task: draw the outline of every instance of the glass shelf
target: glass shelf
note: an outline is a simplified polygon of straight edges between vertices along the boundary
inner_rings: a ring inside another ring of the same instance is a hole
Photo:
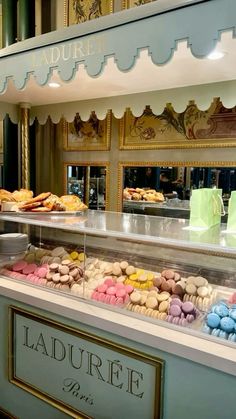
[[[160,245],[182,249],[198,251],[200,253],[206,251],[210,253],[215,253],[224,256],[236,255],[236,234],[223,234],[226,229],[226,225],[216,226],[207,230],[201,230],[197,231],[188,229],[190,221],[183,219],[170,218],[150,216],[89,210],[81,215],[51,215],[17,213],[11,214],[0,214],[0,220],[58,229],[76,232],[89,235],[113,237],[120,240],[149,243],[155,243]]]

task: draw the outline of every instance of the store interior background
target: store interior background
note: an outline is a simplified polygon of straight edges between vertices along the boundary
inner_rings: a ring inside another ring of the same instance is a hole
[[[151,166],[155,166],[155,161],[161,166],[166,166],[167,161],[169,166],[175,166],[179,167],[184,166],[192,167],[203,166],[232,166],[235,148],[227,147],[205,148],[171,149],[141,150],[121,150],[119,146],[119,120],[112,116],[111,127],[111,145],[109,151],[65,151],[63,144],[63,121],[56,125],[49,120],[45,125],[36,124],[36,187],[35,193],[50,190],[56,194],[61,195],[67,192],[65,170],[66,165],[70,165],[83,166],[91,163],[105,166],[109,161],[109,176],[107,180],[107,187],[106,196],[108,196],[106,210],[121,210],[121,189],[123,188],[120,170],[119,163],[129,166],[129,162],[133,167],[136,162],[138,166],[146,166],[147,161]],[[51,0],[51,15],[50,22],[51,30],[59,29],[64,27],[64,0]],[[42,25],[41,4],[41,0],[36,0],[36,34],[40,34]],[[121,10],[122,4],[122,0],[114,0],[114,12]],[[2,136],[2,127],[1,125],[0,144],[0,163],[3,164]]]

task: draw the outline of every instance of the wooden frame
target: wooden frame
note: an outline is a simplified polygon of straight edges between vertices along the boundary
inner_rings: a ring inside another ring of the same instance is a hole
[[[63,163],[63,172],[64,176],[63,185],[64,194],[67,194],[67,170],[68,166],[90,166],[94,167],[96,166],[101,167],[105,167],[106,171],[106,179],[105,183],[106,187],[105,210],[108,210],[110,205],[110,163],[108,162],[100,162],[102,161],[97,162],[81,161],[83,162],[77,161],[72,161],[74,162],[69,162]]]
[[[75,24],[82,23],[88,20],[90,20],[109,14],[113,13],[114,7],[113,0],[102,0],[100,5],[98,1],[96,6],[93,0],[89,0],[81,3],[85,3],[86,4],[81,4],[80,0],[78,0],[74,8],[73,4],[73,0],[64,0],[64,26],[69,26]]]
[[[79,113],[77,113],[73,123],[68,123],[63,119],[63,140],[64,150],[69,151],[106,151],[110,149],[111,137],[111,124],[112,114],[110,110],[109,110],[105,119],[99,121],[94,111],[92,112],[88,121],[82,121],[80,117]]]
[[[127,109],[123,117],[120,121],[119,130],[119,143],[120,149],[127,149],[131,150],[140,149],[181,149],[227,147],[236,147],[236,108],[228,109],[224,108],[219,99],[215,99],[207,111],[200,111],[194,102],[190,102],[183,113],[176,113],[171,104],[167,104],[161,115],[155,115],[148,105],[141,116],[137,117],[133,116],[131,109]]]
[[[123,191],[124,169],[126,167],[163,167],[167,166],[176,167],[231,167],[236,167],[236,161],[205,161],[207,162],[201,161],[158,161],[154,162],[144,161],[125,161],[119,162],[118,169],[118,186],[117,207],[117,211],[122,213],[123,205]]]

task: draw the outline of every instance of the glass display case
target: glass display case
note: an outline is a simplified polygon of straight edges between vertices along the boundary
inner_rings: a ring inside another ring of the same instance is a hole
[[[204,338],[221,340],[225,345],[236,345],[236,234],[228,234],[224,224],[208,229],[190,229],[188,220],[89,210],[81,215],[45,215],[17,213],[0,215],[1,232],[10,234],[1,237],[9,240],[9,246],[1,247],[0,241],[1,263],[1,276],[13,281],[30,284],[34,287],[43,288],[53,293],[62,293],[70,299],[83,299],[89,304],[108,308],[110,317],[117,311],[127,315],[141,318],[149,322],[153,322]],[[28,251],[11,252],[11,233],[20,233],[28,236]]]

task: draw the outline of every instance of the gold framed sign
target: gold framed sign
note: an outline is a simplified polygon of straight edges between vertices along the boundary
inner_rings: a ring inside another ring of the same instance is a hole
[[[83,121],[78,113],[76,114],[73,123],[68,123],[63,120],[63,139],[64,149],[68,151],[104,151],[110,149],[111,137],[111,111],[108,111],[106,118],[103,120],[98,119],[95,112],[92,112],[88,121]]]
[[[232,147],[236,147],[236,107],[229,109],[224,108],[219,99],[215,99],[207,111],[200,111],[197,107],[194,102],[190,102],[185,111],[181,113],[177,113],[169,103],[161,115],[156,115],[152,112],[151,108],[147,106],[140,117],[135,117],[130,109],[127,109],[124,116],[121,120],[119,129],[120,149],[160,149],[195,148]]]
[[[64,22],[65,26],[69,26],[75,24],[82,23],[86,21],[101,17],[108,14],[113,13],[113,0],[97,0],[99,1],[89,0],[84,1],[82,0],[64,0]]]
[[[10,306],[9,369],[9,378],[10,382],[59,409],[74,418],[85,418],[108,417],[115,419],[135,417],[137,419],[160,419],[162,415],[162,391],[164,364],[161,360],[86,332],[62,324],[16,307]],[[104,404],[104,394],[109,402]]]

